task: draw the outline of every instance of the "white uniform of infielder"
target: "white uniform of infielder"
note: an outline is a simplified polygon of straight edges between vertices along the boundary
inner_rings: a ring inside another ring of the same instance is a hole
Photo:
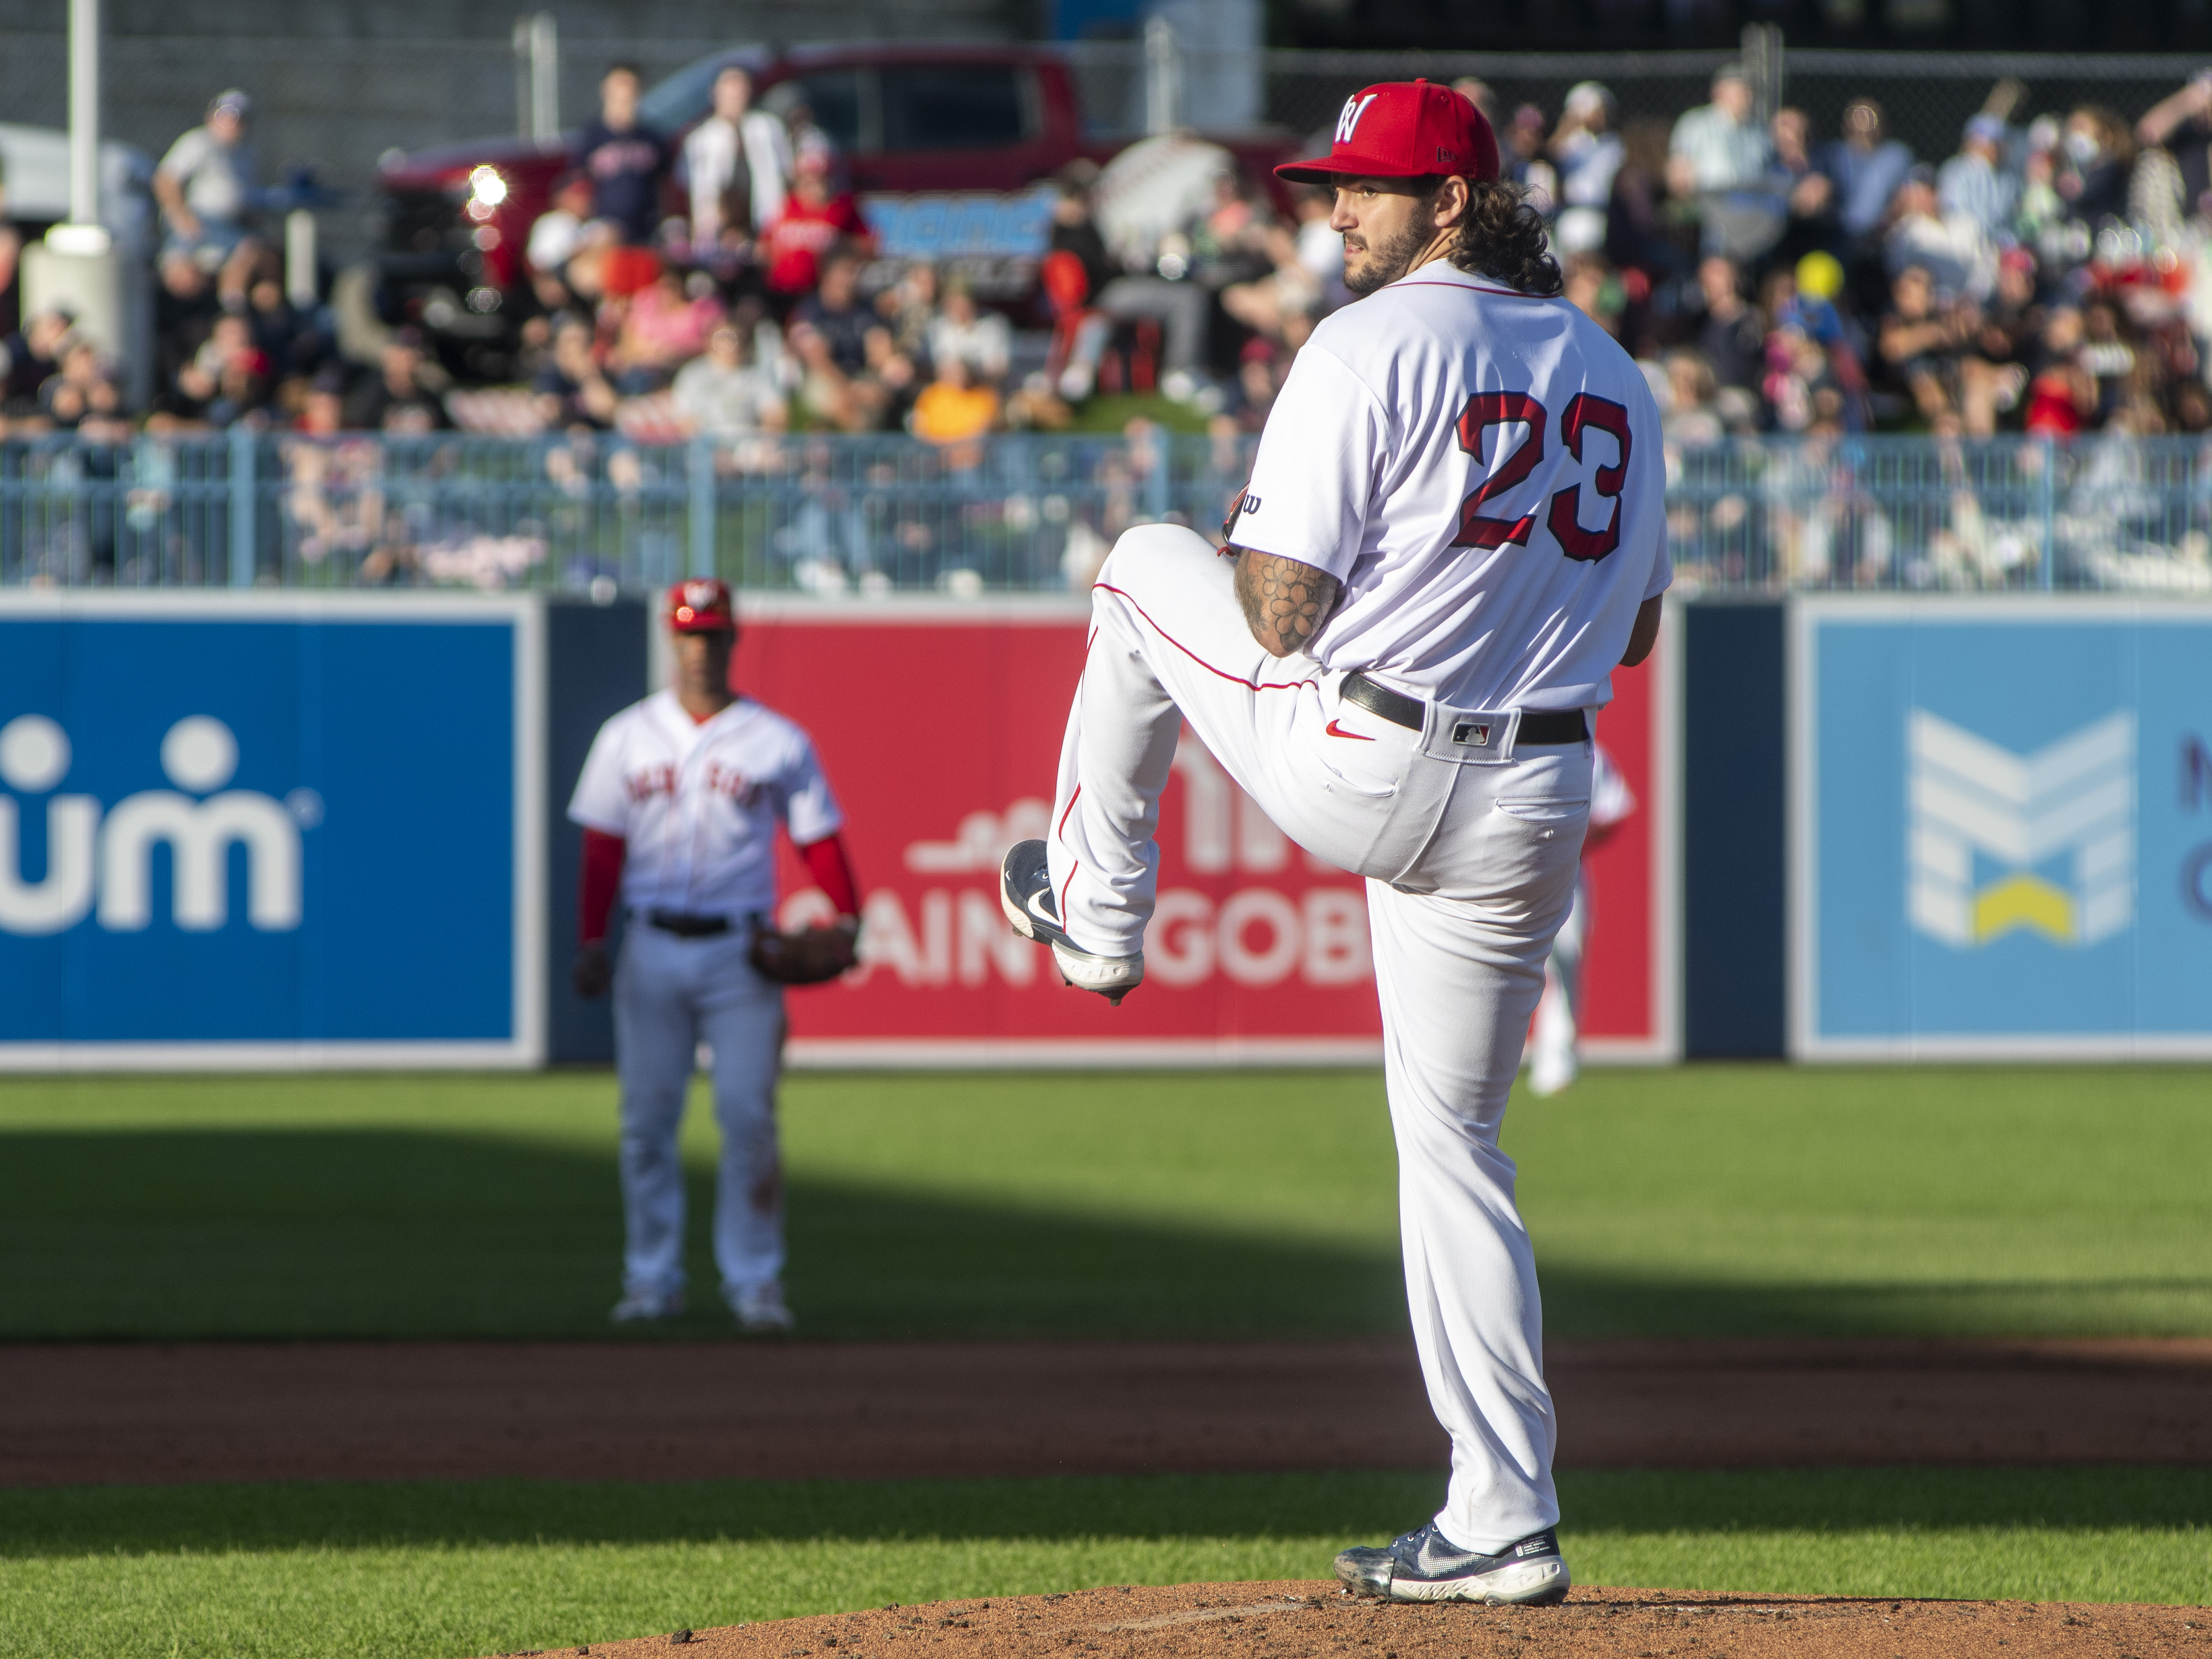
[[[781,823],[800,848],[835,848],[843,817],[805,731],[751,699],[729,699],[726,689],[729,643],[736,635],[727,590],[719,580],[678,584],[673,610],[680,686],[651,696],[607,720],[588,752],[568,813],[599,842],[586,843],[583,933],[586,957],[604,934],[605,900],[592,897],[593,856],[611,838],[629,925],[613,981],[617,1055],[621,1090],[620,1172],[625,1212],[623,1293],[617,1321],[665,1317],[683,1310],[685,1193],[678,1138],[699,1045],[711,1048],[714,1108],[721,1138],[713,1244],[726,1299],[748,1330],[789,1328],[781,1280],[785,1258],[782,1185],[775,1100],[785,1026],[782,988],[757,972],[747,957],[754,932],[775,913],[775,836]],[[695,711],[684,706],[684,676],[723,690]]]
[[[1545,987],[1533,1024],[1529,1085],[1534,1095],[1550,1096],[1565,1090],[1579,1074],[1578,1046],[1583,999],[1583,970],[1595,906],[1586,870],[1578,870],[1573,904],[1554,939],[1547,968]],[[1585,854],[1636,809],[1635,797],[1602,747],[1594,744],[1592,788],[1584,848]]]
[[[1471,104],[1447,88],[1414,82],[1370,88],[1347,102],[1329,158],[1284,171],[1338,185],[1333,227],[1346,234],[1348,283],[1366,296],[1320,324],[1269,416],[1231,538],[1235,565],[1190,530],[1152,525],[1124,534],[1098,575],[1085,668],[1066,729],[1049,837],[1009,852],[1001,886],[1016,930],[1049,945],[1065,977],[1117,1000],[1142,979],[1142,940],[1156,895],[1158,808],[1183,720],[1277,824],[1312,853],[1366,877],[1390,1109],[1400,1154],[1404,1263],[1413,1328],[1431,1403],[1453,1445],[1448,1501],[1435,1520],[1387,1547],[1346,1550],[1336,1567],[1353,1590],[1400,1599],[1553,1601],[1570,1583],[1555,1540],[1554,1414],[1542,1375],[1538,1282],[1498,1132],[1553,935],[1571,903],[1592,781],[1586,715],[1608,701],[1611,668],[1648,650],[1667,585],[1659,419],[1640,372],[1615,343],[1562,298],[1540,227],[1497,179],[1496,140]],[[1551,289],[1543,298],[1453,260]]]

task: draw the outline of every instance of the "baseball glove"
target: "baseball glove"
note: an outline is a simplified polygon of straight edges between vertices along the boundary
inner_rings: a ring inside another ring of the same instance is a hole
[[[844,927],[815,927],[788,933],[763,928],[756,932],[750,951],[750,963],[766,979],[786,985],[804,986],[822,983],[836,978],[858,965],[854,934]]]

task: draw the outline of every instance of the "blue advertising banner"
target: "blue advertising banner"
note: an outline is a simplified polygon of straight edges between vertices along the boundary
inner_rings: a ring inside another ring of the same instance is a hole
[[[542,612],[533,601],[477,599],[13,593],[0,599],[0,1067],[534,1065],[543,1052]]]
[[[1792,1053],[1812,1059],[2171,1056],[2212,1054],[2212,609],[2195,603],[1994,599],[1862,599],[1845,596],[1796,602],[1792,669]]]

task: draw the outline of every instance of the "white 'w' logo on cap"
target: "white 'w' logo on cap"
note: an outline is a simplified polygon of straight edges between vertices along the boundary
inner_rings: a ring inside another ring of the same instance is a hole
[[[1366,110],[1375,100],[1377,94],[1370,92],[1363,96],[1355,94],[1346,100],[1335,127],[1334,142],[1344,144],[1352,140],[1358,125]]]

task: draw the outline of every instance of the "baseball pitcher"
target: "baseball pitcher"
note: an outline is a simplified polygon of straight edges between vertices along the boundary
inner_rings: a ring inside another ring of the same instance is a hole
[[[1354,1591],[1392,1599],[1553,1602],[1571,1583],[1555,1539],[1554,1411],[1542,1375],[1538,1282],[1498,1131],[1553,936],[1571,906],[1592,791],[1591,714],[1609,699],[1611,668],[1649,653],[1668,584],[1658,411],[1629,356],[1560,295],[1541,221],[1499,177],[1496,137],[1473,105],[1450,88],[1419,82],[1370,86],[1346,102],[1328,156],[1278,169],[1287,179],[1331,185],[1354,302],[1322,322],[1295,360],[1221,552],[1186,528],[1151,525],[1126,532],[1098,574],[1086,664],[1066,732],[1049,836],[1012,848],[1002,869],[1003,902],[1016,931],[1048,946],[1066,980],[1117,1003],[1144,979],[1143,935],[1156,898],[1158,808],[1183,720],[1279,826],[1315,854],[1366,877],[1390,1109],[1400,1154],[1403,1253],[1413,1329],[1432,1406],[1453,1443],[1448,1501],[1433,1520],[1384,1547],[1345,1550],[1336,1571]]]
[[[737,628],[729,588],[718,580],[679,581],[668,596],[676,669],[674,685],[611,717],[590,749],[568,813],[586,831],[574,986],[586,998],[612,988],[621,1103],[620,1171],[625,1212],[624,1291],[611,1316],[617,1323],[672,1318],[684,1310],[684,1184],[677,1139],[700,1044],[711,1048],[714,1108],[721,1138],[713,1240],[725,1298],[746,1332],[785,1333],[794,1323],[783,1294],[783,1192],[775,1101],[785,1027],[782,985],[815,982],[853,965],[859,898],[840,834],[843,818],[806,733],[792,721],[728,690]],[[775,833],[782,825],[840,918],[838,926],[784,936],[773,931]],[[617,890],[629,917],[619,966],[611,972],[605,939]]]

